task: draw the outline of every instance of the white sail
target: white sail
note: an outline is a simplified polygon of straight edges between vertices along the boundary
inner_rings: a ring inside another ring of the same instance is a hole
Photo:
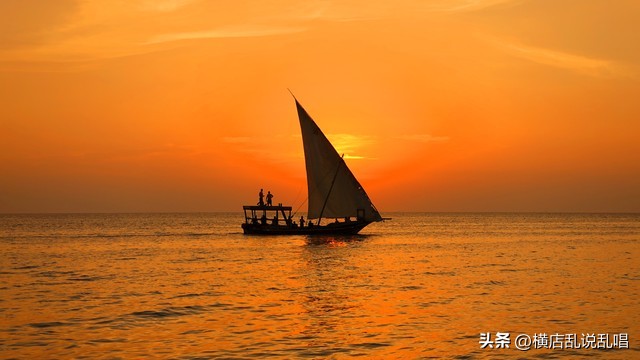
[[[357,217],[362,220],[370,222],[383,220],[363,188],[329,141],[306,111],[296,99],[296,105],[302,133],[306,167],[308,188],[308,219],[327,218]]]

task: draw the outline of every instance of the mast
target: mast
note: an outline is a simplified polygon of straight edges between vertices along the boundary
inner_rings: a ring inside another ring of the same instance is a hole
[[[321,211],[318,220],[317,224],[320,225],[320,223],[323,213],[332,190],[336,180],[339,171],[341,166],[344,162],[344,153],[341,158],[343,160],[338,164],[338,168],[337,168],[335,173],[330,187],[326,197]]]

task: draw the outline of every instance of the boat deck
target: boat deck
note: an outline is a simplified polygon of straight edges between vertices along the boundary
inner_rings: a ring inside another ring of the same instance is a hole
[[[351,222],[331,223],[324,225],[303,226],[305,227],[284,225],[264,224],[243,223],[242,227],[245,234],[262,235],[351,235],[356,234],[363,228],[369,224],[368,222],[356,221]]]

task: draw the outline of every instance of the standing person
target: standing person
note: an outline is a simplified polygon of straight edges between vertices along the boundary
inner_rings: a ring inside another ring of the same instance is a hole
[[[305,223],[304,217],[302,215],[300,218],[300,227],[303,228]]]
[[[270,192],[269,190],[267,196],[266,194],[267,202],[267,206],[272,206],[272,202],[273,196]]]
[[[260,189],[259,195],[259,199],[258,206],[264,206],[264,200],[263,200],[264,198],[263,189]]]

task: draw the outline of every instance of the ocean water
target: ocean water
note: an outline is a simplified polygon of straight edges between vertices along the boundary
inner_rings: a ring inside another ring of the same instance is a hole
[[[241,234],[242,213],[188,214],[0,215],[0,358],[167,358],[182,359],[313,358],[460,358],[587,358],[626,359],[640,358],[640,214],[384,214],[394,220],[370,225],[355,237],[258,237]],[[531,338],[530,349],[526,352],[526,337]]]

